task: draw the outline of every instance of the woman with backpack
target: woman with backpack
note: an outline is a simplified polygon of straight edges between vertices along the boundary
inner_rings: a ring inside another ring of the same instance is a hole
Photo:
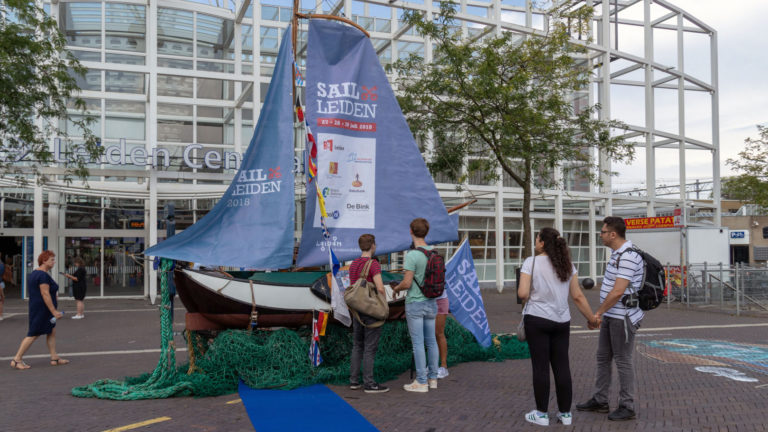
[[[524,302],[523,311],[525,335],[530,350],[536,408],[525,415],[526,421],[539,425],[549,425],[548,408],[550,389],[550,365],[554,376],[558,407],[557,420],[566,425],[571,425],[572,384],[569,361],[570,314],[568,300],[569,293],[582,315],[587,319],[589,328],[593,329],[599,326],[588,302],[579,288],[577,271],[571,260],[569,249],[566,241],[556,229],[545,227],[539,232],[535,240],[535,254],[524,261],[521,271],[518,295]]]

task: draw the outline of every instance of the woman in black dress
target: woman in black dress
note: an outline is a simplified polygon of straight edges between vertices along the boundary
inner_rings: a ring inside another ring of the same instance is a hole
[[[77,314],[71,318],[73,319],[80,319],[84,318],[84,299],[86,292],[86,287],[87,273],[85,268],[85,264],[82,258],[78,257],[74,261],[77,268],[73,275],[64,274],[64,276],[73,281],[73,295],[76,300],[77,310]]]
[[[49,274],[55,263],[55,254],[51,251],[43,251],[38,258],[39,267],[29,274],[27,282],[27,290],[29,297],[29,328],[27,336],[22,340],[19,350],[10,364],[11,368],[22,370],[31,368],[23,360],[23,356],[37,338],[41,335],[46,334],[46,341],[51,357],[50,363],[54,366],[69,364],[69,361],[59,357],[56,351],[55,340],[55,322],[52,318],[60,319],[64,313],[57,311],[57,301],[58,285]]]

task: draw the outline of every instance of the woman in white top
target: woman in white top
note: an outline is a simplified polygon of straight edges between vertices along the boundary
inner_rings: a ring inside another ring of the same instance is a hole
[[[571,423],[572,385],[569,362],[569,354],[570,314],[568,300],[569,293],[577,307],[587,320],[590,329],[597,328],[598,324],[590,307],[579,286],[577,272],[571,260],[567,243],[557,230],[550,228],[543,228],[538,234],[535,240],[535,256],[527,258],[522,266],[518,291],[518,295],[524,302],[524,322],[525,332],[531,355],[534,393],[537,408],[525,415],[526,420],[534,424],[549,425],[548,406],[550,387],[550,364],[554,377],[559,411],[557,415],[558,421],[567,425]]]

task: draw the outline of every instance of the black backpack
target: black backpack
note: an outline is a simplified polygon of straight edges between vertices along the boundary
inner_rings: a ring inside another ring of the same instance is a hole
[[[425,254],[428,260],[426,265],[423,286],[419,285],[414,277],[414,281],[420,289],[424,296],[428,298],[435,298],[439,297],[443,294],[445,286],[445,265],[444,258],[435,250],[429,250],[419,247],[418,250]]]
[[[666,283],[665,270],[662,264],[654,257],[638,248],[633,246],[620,253],[617,259],[616,266],[618,269],[620,262],[621,256],[624,252],[631,251],[638,253],[643,261],[643,275],[640,286],[637,292],[632,294],[623,296],[621,302],[628,307],[638,307],[644,311],[655,309],[661,304],[665,297],[665,289]]]

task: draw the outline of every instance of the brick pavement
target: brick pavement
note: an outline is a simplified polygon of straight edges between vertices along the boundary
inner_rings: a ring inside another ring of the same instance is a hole
[[[121,402],[73,398],[69,393],[70,388],[104,378],[116,378],[151,371],[158,361],[158,353],[139,351],[159,348],[159,334],[156,308],[142,300],[91,300],[86,303],[86,320],[64,320],[59,327],[58,347],[63,356],[68,353],[71,364],[64,367],[48,367],[44,341],[38,340],[26,359],[34,368],[23,372],[9,369],[7,358],[13,355],[26,331],[26,305],[18,300],[9,300],[6,308],[7,320],[0,322],[0,357],[4,363],[0,375],[0,431],[54,430],[61,431],[98,431],[168,415],[172,420],[137,429],[157,431],[252,431],[242,404],[226,404],[237,395],[201,399],[179,398],[167,400]],[[409,373],[387,384],[394,390],[385,394],[369,395],[337,386],[330,387],[357,409],[382,431],[476,431],[535,430],[541,428],[525,423],[522,415],[533,407],[533,400],[529,359],[498,363],[468,363],[452,366],[449,377],[440,381],[440,388],[425,394],[413,394],[402,391],[402,384],[410,381]],[[607,420],[604,414],[574,412],[574,424],[570,429],[577,431],[768,431],[768,384],[768,375],[737,365],[726,365],[759,381],[745,382],[696,371],[690,358],[682,356],[664,358],[664,362],[637,353],[636,358],[638,377],[638,420],[618,424]],[[664,306],[648,314],[638,338],[638,346],[648,351],[641,342],[685,338],[768,345],[768,332],[765,327],[657,329],[661,328],[766,323],[764,317],[742,317]],[[584,332],[583,319],[574,310],[574,332],[571,337],[571,359],[575,403],[589,398],[594,378],[594,357],[597,341],[597,332]],[[483,291],[493,332],[512,332],[521,316],[511,292]],[[134,354],[74,356],[70,354],[111,350],[135,350]],[[598,291],[589,290],[587,296],[594,308]],[[182,310],[177,309],[175,328],[181,330]],[[64,309],[74,310],[73,302],[63,301]],[[178,352],[178,362],[185,361],[185,352]],[[553,391],[550,414],[556,410]],[[177,346],[184,347],[184,341],[177,337]],[[550,428],[565,428],[553,423]],[[612,394],[615,407],[616,388]]]

